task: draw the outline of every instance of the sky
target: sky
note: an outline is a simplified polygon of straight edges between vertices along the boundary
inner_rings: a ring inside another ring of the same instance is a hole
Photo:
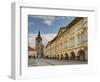
[[[39,31],[40,31],[41,35],[43,41],[41,42],[45,45],[43,46],[46,46],[47,42],[53,39],[57,34],[60,28],[68,25],[75,17],[71,16],[51,16],[41,15],[43,16],[37,15],[28,15],[28,32],[29,36],[28,34],[29,38],[29,46],[31,47],[35,47],[35,39]]]

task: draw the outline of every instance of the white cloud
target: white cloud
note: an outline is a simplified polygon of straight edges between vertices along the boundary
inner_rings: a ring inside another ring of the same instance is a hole
[[[29,22],[29,26],[35,25],[34,24],[34,22]]]
[[[49,26],[53,25],[52,24],[55,20],[66,19],[66,17],[69,21],[70,17],[62,16],[56,17],[58,16],[47,16],[43,15],[45,16],[30,16],[34,18],[39,18],[43,20],[42,23],[44,23],[48,25]]]
[[[51,41],[56,35],[56,33],[49,33],[47,34],[41,34],[42,39],[42,43],[44,44],[45,47],[47,45],[48,41]],[[35,47],[36,40],[37,34],[29,34],[29,46],[34,47]]]
[[[56,33],[49,33],[47,34],[42,34],[43,40],[43,44],[46,46],[49,40],[50,42],[56,35]]]
[[[48,25],[48,26],[52,25],[52,21],[46,20],[41,23],[44,23]]]
[[[28,46],[35,47],[35,39],[37,35],[35,34],[29,34],[28,42],[29,41],[28,43],[30,45]]]
[[[43,22],[41,23],[44,23],[50,26],[51,24],[52,26],[53,21],[57,18],[54,16],[33,16],[34,18],[38,18],[43,19]]]

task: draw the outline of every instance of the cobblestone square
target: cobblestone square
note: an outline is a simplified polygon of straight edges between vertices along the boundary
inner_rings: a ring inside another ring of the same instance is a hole
[[[86,61],[82,61],[72,60],[60,60],[46,59],[40,58],[38,59],[29,59],[28,61],[28,65],[29,67],[36,66],[48,66],[52,65],[50,66],[55,65],[53,66],[58,65],[70,65],[83,64],[87,64],[87,62]]]

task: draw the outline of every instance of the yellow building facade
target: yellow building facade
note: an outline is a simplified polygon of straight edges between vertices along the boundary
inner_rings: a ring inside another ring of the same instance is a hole
[[[53,40],[48,42],[47,46],[45,48],[45,57],[53,59],[57,59],[62,60],[62,59],[71,60],[82,60],[87,61],[88,59],[88,52],[87,54],[88,50],[88,18],[86,17],[76,17],[72,22],[65,27],[61,27],[59,30],[59,31],[56,36]]]

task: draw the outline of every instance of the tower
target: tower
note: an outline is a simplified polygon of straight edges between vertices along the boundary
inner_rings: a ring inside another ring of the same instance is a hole
[[[44,49],[43,51],[42,39],[40,32],[39,30],[37,37],[36,38],[36,44],[37,56],[39,58],[43,57]]]

